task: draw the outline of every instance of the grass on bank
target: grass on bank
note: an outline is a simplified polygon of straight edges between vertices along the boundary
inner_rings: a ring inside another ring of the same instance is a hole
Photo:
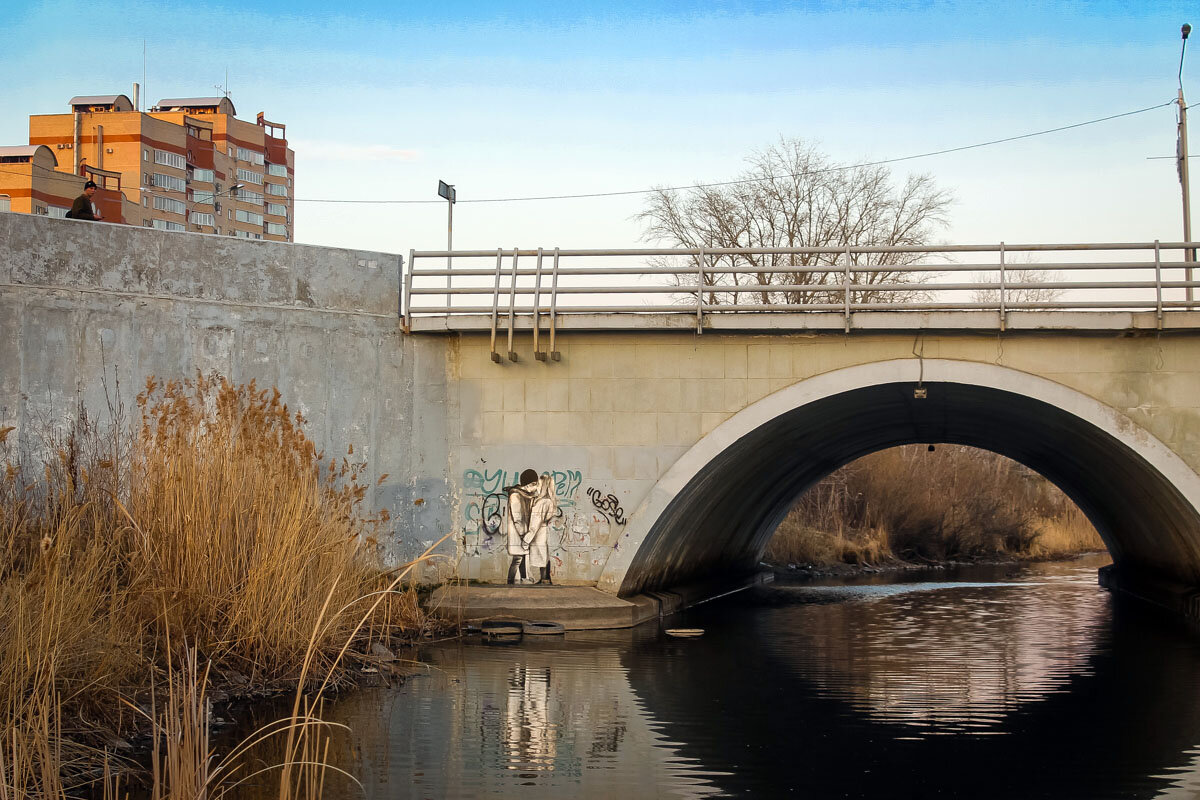
[[[347,680],[347,670],[375,640],[401,633],[418,634],[432,623],[424,616],[414,594],[381,566],[375,535],[388,520],[364,513],[363,463],[325,457],[303,433],[303,418],[290,412],[277,393],[200,376],[193,380],[160,384],[151,380],[138,398],[137,421],[101,432],[82,415],[72,431],[47,447],[45,464],[7,457],[0,486],[0,785],[0,798],[59,797],[111,770],[127,739],[154,721],[166,752],[154,754],[154,797],[216,797],[208,759],[204,688],[210,681],[237,688],[276,689],[322,679],[334,686]],[[304,713],[291,734],[306,758],[319,756],[305,736]],[[0,446],[12,430],[0,430]]]
[[[1050,482],[1016,462],[990,452],[962,446],[938,446],[931,453],[925,445],[910,445],[873,453],[834,472],[801,497],[770,540],[764,557],[773,564],[877,564],[891,560],[924,561],[965,560],[1000,556],[1039,558],[1105,549],[1102,540],[1080,510]]]

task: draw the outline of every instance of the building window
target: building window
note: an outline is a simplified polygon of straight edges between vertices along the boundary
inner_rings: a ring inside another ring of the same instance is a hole
[[[271,222],[265,222],[265,232],[272,235],[287,236],[287,226],[285,225]]]
[[[190,216],[190,221],[194,224],[203,226],[214,227],[215,225],[215,219],[213,214],[209,213],[201,213],[193,212]]]
[[[262,205],[264,200],[263,194],[242,187],[237,190],[237,199],[242,202],[252,203],[258,205]]]
[[[181,223],[157,219],[152,220],[152,227],[159,230],[183,232],[187,228]]]
[[[267,193],[276,196],[287,197],[288,193],[287,187],[281,184],[267,184],[265,187]]]
[[[183,178],[159,173],[153,173],[153,186],[173,191],[183,192],[186,191],[186,184]]]
[[[192,180],[195,181],[209,183],[213,183],[215,178],[214,170],[197,168],[192,170]]]
[[[189,190],[190,198],[192,203],[200,205],[213,205],[215,196],[213,191],[209,190]]]
[[[281,204],[268,202],[266,205],[266,213],[271,215],[287,217],[287,209],[285,205]]]
[[[143,152],[143,160],[149,163],[150,157],[150,150],[144,147]]]
[[[11,197],[8,195],[0,195],[0,211],[5,212],[11,211]]]
[[[241,209],[237,209],[235,213],[235,218],[237,221],[251,224],[261,227],[264,222],[263,215],[247,211]]]
[[[69,209],[55,206],[49,206],[47,209],[48,216],[54,218],[65,219]]]
[[[186,168],[186,162],[184,156],[166,151],[156,149],[154,160],[156,164],[164,165],[182,170]]]
[[[267,171],[269,175],[279,177],[287,177],[287,167],[283,164],[271,164],[267,166]]]
[[[263,174],[241,168],[237,168],[237,175],[238,179],[251,183],[263,185]]]
[[[154,200],[154,209],[164,211],[171,213],[180,214],[185,214],[185,204],[177,199],[155,195]]]
[[[253,151],[246,148],[237,147],[237,160],[245,161],[260,166],[264,164],[264,157],[262,153]]]
[[[144,208],[148,208],[149,206],[149,197],[147,196],[143,196],[142,199],[142,203]]]

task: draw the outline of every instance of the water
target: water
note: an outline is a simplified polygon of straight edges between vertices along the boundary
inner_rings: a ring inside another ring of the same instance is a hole
[[[936,579],[892,577],[841,585],[782,584],[707,604],[666,621],[670,627],[704,627],[701,639],[668,638],[658,627],[526,638],[518,643],[489,643],[476,638],[422,648],[416,675],[399,688],[359,690],[333,702],[326,715],[354,729],[337,746],[334,762],[359,777],[363,790],[332,777],[326,797],[408,798],[679,798],[741,796],[940,798],[1200,798],[1200,638],[1167,620],[1114,600],[1096,585],[1096,570],[1106,559],[978,569]]]

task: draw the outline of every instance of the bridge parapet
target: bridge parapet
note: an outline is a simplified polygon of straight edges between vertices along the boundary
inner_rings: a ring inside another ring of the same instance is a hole
[[[1196,327],[1195,242],[990,244],[932,246],[742,249],[626,249],[610,250],[514,249],[489,251],[411,251],[403,288],[403,312],[408,332],[490,331],[492,360],[517,357],[513,344],[517,331],[531,331],[537,360],[557,360],[556,333],[563,329],[662,329],[729,330],[1038,329],[1120,329]]]

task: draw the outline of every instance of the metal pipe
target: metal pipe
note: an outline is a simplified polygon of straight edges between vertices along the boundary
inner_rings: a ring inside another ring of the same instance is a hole
[[[770,254],[817,254],[842,255],[848,249],[855,254],[893,254],[971,252],[995,252],[997,247],[995,243],[973,245],[871,246],[802,247],[792,248],[646,248],[561,250],[561,255],[567,257],[618,256],[686,256],[704,253],[708,256]],[[1138,242],[1034,244],[1006,244],[1007,252],[1086,252],[1110,250],[1151,250],[1155,242]],[[455,251],[451,254],[456,257],[488,257],[493,251],[477,250],[473,251]],[[417,251],[421,257],[444,258],[448,252],[443,250]],[[1162,242],[1163,249],[1185,249],[1189,242]],[[536,248],[518,251],[519,256],[536,256]],[[770,271],[783,271],[781,267]]]
[[[512,257],[512,279],[509,297],[510,302],[509,306],[508,323],[508,357],[510,361],[515,362],[518,360],[517,355],[514,349],[514,327],[515,305],[517,282],[517,273],[518,249],[514,247]]]
[[[491,311],[492,315],[491,326],[491,348],[490,357],[493,362],[499,362],[499,357],[496,351],[496,344],[498,320],[498,308],[500,285],[500,278],[502,262],[502,249],[497,248],[496,253],[495,281],[492,307]]]
[[[552,272],[551,302],[550,309],[550,339],[549,344],[550,356],[552,360],[556,361],[560,360],[560,355],[556,347],[556,305],[558,293],[558,286],[560,255],[560,250],[556,247],[554,251],[554,256]]]
[[[543,250],[539,247],[537,255],[535,283],[533,297],[533,342],[534,356],[536,360],[545,361],[545,356],[541,351],[539,345],[540,322],[539,315],[539,300],[543,258]]]

